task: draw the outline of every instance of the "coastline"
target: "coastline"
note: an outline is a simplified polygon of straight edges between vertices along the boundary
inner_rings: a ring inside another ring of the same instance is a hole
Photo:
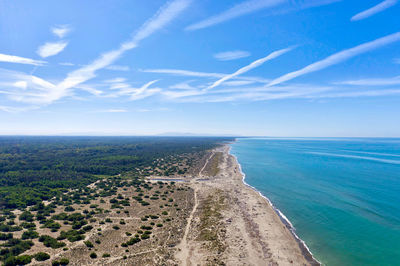
[[[247,175],[243,172],[241,164],[240,164],[238,159],[235,155],[231,153],[231,147],[230,145],[234,143],[229,143],[231,144],[224,144],[229,147],[228,150],[229,155],[230,155],[235,158],[235,160],[240,170],[240,172],[243,178],[242,179],[243,184],[258,193],[260,197],[262,197],[275,212],[279,217],[282,222],[292,234],[299,246],[302,251],[305,258],[313,265],[322,265],[322,263],[316,259],[313,255],[313,254],[305,242],[297,235],[295,231],[296,229],[295,228],[288,218],[276,207],[274,205],[268,197],[264,195],[256,188],[250,185],[245,181]]]
[[[285,222],[283,217],[266,197],[245,182],[245,176],[236,157],[230,153],[230,146],[228,142],[210,151],[204,164],[197,176],[189,179],[187,183],[194,191],[194,207],[186,225],[184,237],[178,246],[175,256],[180,265],[300,265],[321,265],[311,254],[301,240],[292,232],[289,221]]]

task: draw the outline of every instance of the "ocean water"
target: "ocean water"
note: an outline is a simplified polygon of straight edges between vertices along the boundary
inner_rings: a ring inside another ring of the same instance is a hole
[[[246,176],[245,181],[266,196],[288,218],[295,228],[297,234],[308,246],[316,259],[326,265],[400,265],[400,139],[305,139],[239,138],[232,146],[231,153],[237,157]]]

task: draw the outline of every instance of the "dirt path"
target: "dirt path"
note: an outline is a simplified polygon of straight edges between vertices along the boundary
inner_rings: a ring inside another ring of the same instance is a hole
[[[182,264],[180,265],[191,265],[190,260],[192,250],[191,249],[188,244],[188,243],[187,239],[194,215],[198,207],[199,203],[197,197],[197,190],[195,190],[194,193],[194,198],[195,204],[190,214],[181,243],[177,246],[179,251],[176,255],[176,257]]]
[[[185,230],[181,243],[177,246],[178,250],[176,254],[176,258],[183,264],[180,265],[191,265],[191,260],[190,262],[192,251],[192,249],[189,244],[187,240],[191,225],[199,204],[198,195],[198,191],[196,187],[196,186],[192,184],[195,183],[196,179],[195,179],[190,182],[194,188],[194,205],[189,217],[188,218],[187,224]],[[203,177],[203,172],[210,160],[213,156],[215,152],[213,150],[210,155],[199,172],[197,177]]]
[[[201,177],[202,177],[202,173],[208,164],[210,160],[213,156],[215,152],[216,151],[212,151],[209,157],[209,159],[208,157],[204,165],[200,171],[199,172],[198,176]]]

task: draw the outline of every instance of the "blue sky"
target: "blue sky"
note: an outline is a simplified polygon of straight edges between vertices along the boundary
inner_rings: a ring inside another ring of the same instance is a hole
[[[366,136],[399,137],[400,133],[400,0],[248,0],[232,1],[192,0],[150,1],[128,0],[100,1],[0,0],[0,134],[57,134],[130,135],[158,134],[167,132],[278,136]]]

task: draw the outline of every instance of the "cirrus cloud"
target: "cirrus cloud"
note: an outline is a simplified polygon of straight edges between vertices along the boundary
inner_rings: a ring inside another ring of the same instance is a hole
[[[243,58],[250,56],[250,53],[246,51],[236,50],[234,51],[228,51],[215,54],[214,57],[218,60],[222,61],[226,61],[238,59]]]
[[[398,0],[386,0],[370,8],[355,15],[351,18],[351,21],[355,21],[362,20],[381,12],[397,4],[398,2]]]
[[[317,62],[311,64],[299,70],[288,73],[271,81],[267,86],[273,86],[293,79],[310,73],[315,72],[336,64],[340,63],[356,56],[373,50],[386,45],[396,42],[400,41],[400,32],[397,32],[390,35],[385,36],[349,49],[347,49],[329,56],[326,58]]]
[[[60,38],[64,38],[71,30],[70,26],[68,25],[60,25],[53,27],[51,30],[53,34]]]
[[[66,47],[68,44],[69,43],[65,41],[61,41],[59,42],[50,42],[46,43],[38,48],[37,53],[43,58],[44,58],[56,55],[63,51]]]
[[[40,66],[45,64],[46,62],[44,61],[36,60],[28,58],[26,58],[18,56],[3,54],[0,53],[0,62],[18,63],[21,64],[27,64],[36,66]]]

